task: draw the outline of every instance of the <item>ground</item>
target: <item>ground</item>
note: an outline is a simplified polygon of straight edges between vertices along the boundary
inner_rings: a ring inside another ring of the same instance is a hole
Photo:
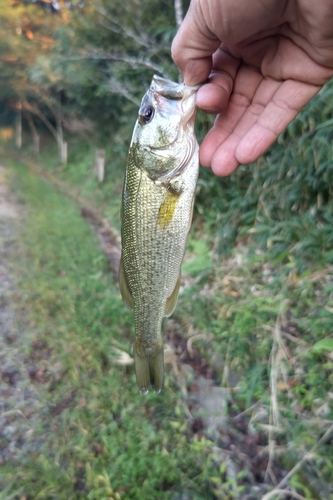
[[[4,167],[0,166],[0,376],[0,464],[9,458],[15,459],[18,453],[22,459],[22,454],[33,446],[33,433],[34,421],[38,416],[38,394],[32,381],[24,351],[25,337],[24,320],[24,311],[18,311],[15,305],[15,298],[17,287],[12,265],[11,253],[18,240],[20,226],[24,219],[22,208],[9,189],[8,176]]]
[[[114,296],[100,290],[88,288],[86,303],[91,304],[91,297],[96,297],[93,322],[89,319],[89,336],[81,339],[75,332],[85,330],[76,323],[85,314],[84,299],[75,293],[75,306],[80,311],[71,326],[70,315],[66,316],[66,328],[73,328],[73,336],[64,341],[59,351],[50,356],[52,340],[46,336],[39,336],[37,327],[27,319],[29,301],[22,301],[22,291],[19,284],[20,275],[23,271],[13,257],[20,246],[22,230],[30,215],[11,189],[10,172],[0,167],[0,376],[0,464],[20,464],[23,471],[23,460],[36,456],[38,466],[27,477],[28,484],[34,481],[45,452],[42,448],[48,431],[55,444],[46,459],[50,471],[56,466],[66,475],[67,454],[78,448],[75,433],[71,442],[65,441],[60,448],[54,431],[59,427],[59,437],[63,434],[61,424],[67,432],[74,421],[81,422],[75,429],[90,429],[85,434],[86,443],[82,447],[83,458],[71,463],[78,468],[68,480],[70,486],[59,486],[64,495],[72,487],[77,495],[92,491],[92,487],[82,473],[86,450],[96,449],[93,427],[95,407],[89,387],[82,393],[81,382],[74,390],[77,376],[86,381],[85,371],[77,373],[75,365],[72,370],[76,377],[68,380],[66,370],[58,367],[64,360],[68,339],[75,352],[82,345],[86,350],[91,337],[91,325],[98,324],[100,329],[113,322],[111,314],[103,311],[115,300],[119,300],[114,314],[118,317],[121,304],[116,282],[112,282]],[[184,334],[183,320],[176,316],[165,321],[166,363],[167,382],[171,383],[159,397],[166,398],[178,386],[181,391],[179,395],[180,413],[172,418],[173,430],[186,439],[198,456],[211,449],[210,459],[213,467],[220,466],[211,481],[214,498],[225,498],[226,492],[233,498],[252,500],[273,498],[269,492],[273,486],[283,485],[288,471],[294,467],[295,462],[286,467],[277,453],[271,454],[268,436],[269,406],[260,401],[244,410],[232,406],[234,373],[228,375],[225,357],[212,351],[208,341],[206,356],[196,347],[206,336],[196,330],[191,323],[188,335]],[[81,268],[73,278],[74,292],[81,278],[86,283],[98,283],[107,270],[116,277],[119,260],[119,247],[117,236],[107,222],[91,207],[79,202],[75,207],[74,225],[84,218],[99,237],[95,242],[92,230],[87,232],[83,253],[86,257],[88,239],[95,248],[98,240],[109,262],[108,267],[92,274],[91,261],[88,257],[88,275]],[[49,309],[47,321],[54,321],[58,333],[63,313],[56,316],[56,299],[62,290],[67,294],[67,288],[61,283],[69,277],[70,269],[64,272],[64,262],[68,265],[68,256],[62,264],[56,262],[54,249],[46,258],[43,247],[45,234],[42,229],[30,245],[31,250],[41,242],[40,254],[35,258],[39,275],[45,280],[50,289],[44,287],[34,300],[36,307],[41,299]],[[84,367],[90,369],[102,361],[102,367],[92,374],[99,386],[117,394],[119,383],[111,387],[111,376],[123,369],[114,366],[133,365],[128,338],[128,350],[115,349],[116,359],[107,352],[91,351],[91,360],[85,360]],[[147,408],[148,421],[164,400],[140,399],[139,409],[142,404]],[[287,316],[281,329],[295,342],[299,332]],[[56,232],[55,248],[70,246],[75,240],[70,232],[64,245],[63,235]],[[44,183],[36,196],[40,203],[35,213],[44,216],[45,207],[42,195],[46,189]],[[91,405],[91,418],[81,427],[82,409]],[[238,294],[229,290],[231,278],[237,283],[239,278],[230,276],[226,282],[227,273],[221,283],[228,293]],[[122,383],[127,384],[133,379],[133,366],[123,373]],[[58,477],[49,475],[44,482],[48,491],[52,491],[52,481],[58,484]],[[320,498],[330,498],[330,491],[325,491],[325,484],[315,489],[324,492]],[[121,394],[119,406],[128,405],[128,395]],[[54,182],[58,189],[73,198],[59,182]],[[301,498],[294,487],[288,498]],[[108,420],[110,413],[108,405],[101,421]],[[230,380],[228,384],[219,383],[222,374]],[[204,296],[211,291],[202,286],[199,293]],[[109,333],[106,337],[105,349],[110,349]],[[192,278],[184,273],[183,286]],[[99,394],[96,399],[99,412],[102,400]],[[127,437],[131,435],[131,426],[124,428]],[[108,454],[111,440],[102,448]],[[50,214],[46,214],[44,224],[48,227]],[[60,301],[61,308],[69,303],[66,294],[63,305]],[[22,492],[21,499],[34,498]],[[58,453],[66,458],[58,464]],[[143,432],[142,443],[148,443],[147,437]],[[324,435],[326,441],[331,431],[331,427]],[[121,455],[126,456],[125,449],[121,448]],[[65,204],[62,197],[56,203]],[[132,460],[136,452],[127,455]],[[65,413],[70,419],[67,427]],[[68,229],[67,218],[63,227]],[[52,214],[57,213],[52,204]],[[49,400],[44,399],[49,390]],[[283,448],[285,441],[277,445]],[[311,470],[305,474],[311,478]],[[102,475],[96,473],[99,482]],[[50,191],[44,198],[50,198]],[[32,176],[32,186],[36,179]],[[101,302],[105,294],[105,304]],[[105,380],[106,372],[110,378]],[[91,460],[96,462],[96,455]]]

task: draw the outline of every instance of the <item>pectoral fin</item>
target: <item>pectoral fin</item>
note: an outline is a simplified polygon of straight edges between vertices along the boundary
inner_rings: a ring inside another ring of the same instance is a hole
[[[169,226],[172,221],[179,199],[180,193],[176,193],[170,190],[166,194],[166,195],[160,207],[157,224],[160,228],[165,229]]]
[[[119,275],[119,284],[122,297],[122,298],[124,302],[130,310],[133,310],[133,299],[127,283],[126,277],[123,265],[122,258],[120,262]]]
[[[166,302],[166,306],[165,309],[164,314],[166,317],[170,316],[173,312],[176,306],[180,285],[180,281],[181,275],[179,274],[177,282],[174,289],[172,293],[168,298]]]

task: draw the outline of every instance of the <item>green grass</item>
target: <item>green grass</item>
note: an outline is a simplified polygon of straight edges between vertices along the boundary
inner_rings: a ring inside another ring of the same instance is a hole
[[[230,259],[216,259],[213,267],[197,275],[193,285],[187,288],[181,296],[176,314],[185,329],[191,324],[205,336],[196,342],[196,346],[215,368],[218,375],[218,383],[230,390],[230,415],[246,412],[250,416],[256,429],[266,429],[267,442],[274,442],[272,456],[280,458],[287,471],[301,461],[309,450],[313,448],[326,431],[331,428],[330,435],[324,444],[320,445],[298,475],[297,491],[309,499],[333,498],[331,486],[333,479],[333,400],[332,396],[333,384],[333,298],[332,289],[333,269],[331,265],[315,255],[312,261],[307,258],[307,268],[300,274],[297,260],[290,253],[281,260],[269,251],[263,252],[251,243],[246,247],[240,246],[233,251]],[[188,262],[189,266],[196,258],[191,255]],[[308,493],[309,477],[313,483]],[[268,425],[274,426],[268,431]]]
[[[255,476],[245,477],[248,466],[240,457],[250,435],[260,436],[261,453],[287,472],[300,463],[289,482],[291,490],[309,500],[333,498],[333,465],[332,434],[316,445],[333,423],[333,236],[332,139],[331,121],[333,84],[322,90],[265,156],[253,165],[243,166],[228,179],[218,179],[205,170],[200,175],[194,220],[184,264],[184,284],[174,316],[183,339],[199,334],[194,343],[196,350],[215,371],[214,385],[227,389],[230,401],[224,411],[229,426],[212,439],[191,430],[192,423],[187,411],[188,405],[168,364],[164,391],[160,397],[152,394],[143,399],[137,392],[132,367],[123,367],[114,363],[112,356],[114,346],[130,353],[133,331],[133,318],[123,305],[104,256],[99,249],[93,233],[81,218],[77,208],[48,185],[31,176],[21,167],[16,166],[15,188],[29,210],[18,269],[25,269],[21,279],[21,299],[30,312],[31,346],[40,338],[50,350],[50,380],[42,395],[44,403],[43,422],[36,432],[42,443],[37,452],[25,458],[11,481],[13,469],[8,465],[6,483],[10,491],[20,483],[27,498],[118,498],[171,498],[240,499],[251,490]],[[117,147],[108,153],[106,182],[99,187],[92,168],[93,152],[79,141],[70,143],[69,163],[65,168],[59,166],[55,149],[44,148],[39,163],[99,207],[115,227],[119,227],[119,210],[125,155],[122,140],[118,138]],[[235,415],[245,415],[248,432],[227,451],[236,465],[236,474],[227,473],[223,436],[231,432]],[[204,135],[207,124],[202,119],[200,133]]]
[[[66,166],[60,164],[56,144],[53,138],[44,134],[41,139],[41,150],[38,159],[34,154],[29,133],[24,133],[23,138],[22,160],[28,160],[47,173],[51,173],[64,182],[80,197],[89,201],[93,201],[94,205],[102,211],[107,218],[111,219],[114,227],[120,230],[120,214],[119,201],[121,196],[125,164],[127,154],[124,134],[120,133],[113,138],[114,142],[107,145],[105,149],[105,178],[103,183],[99,184],[95,167],[95,151],[92,144],[79,138],[69,137],[68,156],[68,162]],[[6,145],[6,150],[18,156],[13,140]]]
[[[17,488],[27,499],[48,498],[67,499],[86,498],[100,500],[104,498],[131,498],[160,499],[175,498],[183,491],[189,491],[191,498],[212,498],[205,477],[213,466],[207,459],[208,451],[203,447],[193,453],[195,443],[189,431],[189,422],[173,379],[168,376],[162,396],[150,394],[145,398],[138,393],[132,367],[128,368],[113,364],[111,353],[114,345],[129,351],[132,340],[132,319],[121,300],[106,260],[91,229],[81,217],[78,208],[60,194],[51,186],[31,175],[22,165],[12,164],[13,179],[12,185],[27,212],[21,237],[22,247],[17,258],[20,298],[27,312],[28,338],[26,349],[29,362],[33,359],[34,347],[38,341],[48,358],[36,361],[37,367],[46,366],[45,382],[40,384],[41,410],[41,423],[34,431],[34,439],[38,444],[37,449],[23,456],[19,464],[7,464],[2,471],[2,489],[6,491],[2,499],[16,498],[14,493]]]

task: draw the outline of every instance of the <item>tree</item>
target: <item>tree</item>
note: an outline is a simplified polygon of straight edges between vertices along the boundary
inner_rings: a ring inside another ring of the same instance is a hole
[[[37,57],[42,53],[49,54],[54,46],[55,41],[51,33],[64,19],[59,16],[50,16],[36,5],[26,5],[19,2],[11,3],[0,0],[0,67],[1,77],[0,96],[2,103],[16,112],[16,144],[19,148],[21,144],[22,112],[27,108],[26,103],[32,100],[36,100],[36,96],[40,96],[40,89],[29,77],[29,72],[36,62]],[[31,115],[28,120],[32,127]],[[33,140],[36,142],[36,135]]]
[[[20,1],[10,4],[0,0],[0,24],[3,30],[0,63],[2,71],[2,94],[13,109],[20,107],[32,133],[36,146],[38,141],[33,116],[42,121],[57,141],[60,155],[63,159],[65,143],[63,125],[73,130],[73,123],[80,124],[80,130],[97,149],[103,149],[110,138],[119,137],[119,130],[123,131],[122,136],[128,137],[134,122],[128,118],[135,117],[141,96],[149,85],[153,74],[158,73],[166,77],[177,78],[177,71],[170,58],[170,44],[176,30],[175,13],[179,24],[181,16],[181,0],[167,0],[161,4],[151,0],[112,0],[85,1],[85,4],[61,1]]]

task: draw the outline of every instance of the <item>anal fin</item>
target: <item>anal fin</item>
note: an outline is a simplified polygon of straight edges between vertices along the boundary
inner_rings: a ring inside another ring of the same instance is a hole
[[[176,306],[180,285],[181,274],[179,274],[175,287],[171,295],[167,298],[164,314],[164,316],[168,317],[172,314]]]
[[[124,269],[122,259],[120,260],[119,277],[119,283],[121,295],[124,302],[130,310],[133,310],[134,305],[133,300],[133,298],[128,286]]]

